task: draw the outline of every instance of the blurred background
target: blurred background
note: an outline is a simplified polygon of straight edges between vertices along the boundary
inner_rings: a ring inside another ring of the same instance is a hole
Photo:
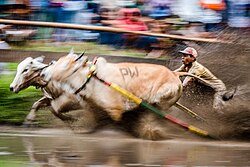
[[[87,25],[114,27],[134,31],[143,31],[155,33],[180,35],[187,37],[212,38],[216,38],[221,35],[221,32],[226,29],[240,29],[247,31],[250,25],[249,12],[250,1],[248,0],[152,0],[115,0],[111,1],[105,0],[0,0],[0,18],[7,19],[67,23]],[[141,50],[145,50],[147,54],[156,49],[161,50],[164,48],[171,47],[172,43],[166,40],[152,36],[142,36],[109,32],[101,32],[86,30],[78,30],[54,28],[30,27],[26,26],[10,25],[0,24],[0,28],[1,48],[6,48],[11,47],[9,43],[18,42],[20,43],[26,40],[32,40],[60,42],[93,42],[96,44],[103,44],[114,49],[135,48]],[[162,56],[163,52],[153,52],[156,58]]]

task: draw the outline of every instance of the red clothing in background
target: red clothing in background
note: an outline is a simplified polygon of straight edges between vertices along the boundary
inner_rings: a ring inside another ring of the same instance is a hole
[[[148,29],[148,28],[144,22],[140,21],[134,21],[130,19],[125,19],[127,20],[122,20],[118,21],[120,22],[117,26],[117,27],[122,28],[126,30],[135,31],[147,31]]]

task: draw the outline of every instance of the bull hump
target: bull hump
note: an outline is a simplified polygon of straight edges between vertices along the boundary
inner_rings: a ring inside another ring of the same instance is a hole
[[[97,63],[95,64],[99,65],[103,65],[107,63],[107,60],[105,58],[101,57],[97,59]]]

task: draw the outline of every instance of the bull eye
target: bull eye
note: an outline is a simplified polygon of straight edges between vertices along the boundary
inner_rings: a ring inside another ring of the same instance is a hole
[[[22,73],[24,73],[28,71],[28,69],[24,69]]]

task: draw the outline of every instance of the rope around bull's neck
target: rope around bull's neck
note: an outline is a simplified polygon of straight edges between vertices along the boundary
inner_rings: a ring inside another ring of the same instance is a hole
[[[49,66],[51,65],[47,65],[42,68],[35,70],[33,74],[32,75],[36,73],[37,72],[38,72],[37,75],[35,75],[27,80],[20,85],[24,85],[34,79],[40,76],[40,75],[42,71],[43,70]],[[49,81],[44,85],[39,86],[42,87],[42,86],[45,87],[48,83]]]
[[[77,94],[86,87],[87,83],[89,82],[93,75],[94,76],[95,76],[97,72],[96,71],[96,66],[97,58],[96,56],[91,64],[90,62],[89,72],[87,76],[87,80],[83,83],[84,84],[73,93],[76,94]]]

